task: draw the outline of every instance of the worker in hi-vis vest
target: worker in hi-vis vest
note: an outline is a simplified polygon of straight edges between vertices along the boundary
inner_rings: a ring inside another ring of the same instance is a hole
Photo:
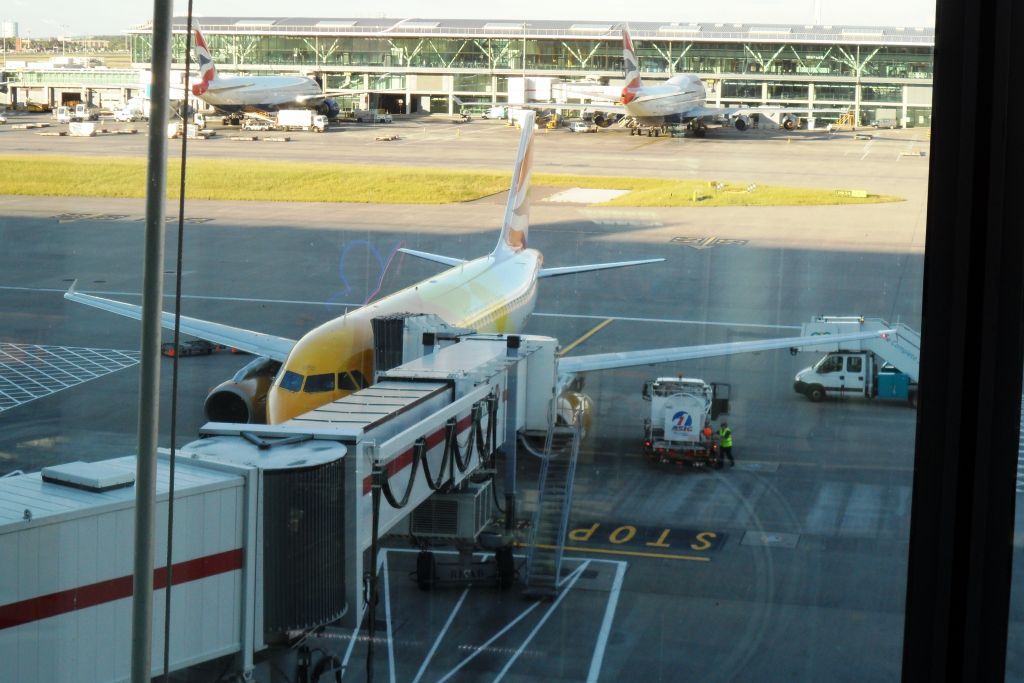
[[[718,431],[719,443],[723,456],[729,460],[730,466],[734,466],[735,462],[732,453],[733,442],[731,429],[729,427],[727,422],[723,421]]]

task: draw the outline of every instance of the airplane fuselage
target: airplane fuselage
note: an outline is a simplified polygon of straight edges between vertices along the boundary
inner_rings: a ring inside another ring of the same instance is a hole
[[[323,100],[323,93],[316,81],[302,76],[282,76],[222,77],[218,75],[214,78],[200,98],[217,109],[227,112],[254,111],[272,111],[292,107],[303,108]]]
[[[344,396],[373,381],[373,338],[371,320],[376,317],[407,312],[434,314],[449,324],[485,332],[510,333],[519,331],[534,308],[537,291],[537,278],[544,259],[538,250],[525,249],[519,252],[498,258],[492,255],[469,261],[325,323],[305,334],[295,345],[281,369],[268,395],[267,408],[268,423],[277,424]]]
[[[706,90],[700,79],[694,76],[676,76],[663,84],[640,87],[634,91],[634,98],[624,104],[629,115],[639,120],[651,121],[649,120],[684,122],[688,121],[687,112],[704,107],[706,100]]]

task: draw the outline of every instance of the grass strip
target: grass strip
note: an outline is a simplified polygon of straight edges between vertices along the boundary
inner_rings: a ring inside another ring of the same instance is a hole
[[[187,197],[192,199],[401,204],[444,204],[471,201],[508,189],[509,173],[465,171],[435,168],[272,161],[190,159]],[[693,206],[762,206],[852,204],[900,201],[899,197],[871,195],[867,197],[841,196],[830,190],[715,183],[706,181],[548,174],[534,174],[534,184],[541,186],[622,189],[630,192],[605,204],[612,206],[651,207]],[[91,157],[0,155],[0,194],[12,195],[141,198],[145,196],[145,159]],[[178,197],[178,160],[169,163],[167,197]]]

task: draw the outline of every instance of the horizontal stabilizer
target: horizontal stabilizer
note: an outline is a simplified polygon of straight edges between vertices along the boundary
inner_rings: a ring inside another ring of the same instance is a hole
[[[594,271],[612,269],[653,263],[665,261],[665,258],[654,258],[641,260],[592,264],[573,266],[549,268],[542,268],[537,276],[541,278],[559,276]]]
[[[895,329],[836,335],[822,335],[768,339],[744,342],[732,342],[694,346],[607,353],[561,358],[558,363],[559,374],[573,374],[581,372],[647,365],[678,361],[788,348],[829,345],[875,338],[895,333]]]
[[[284,362],[295,343],[293,340],[184,316],[180,317],[180,329],[182,333],[214,343]],[[142,310],[140,306],[80,293],[75,290],[76,280],[64,295],[65,299],[138,320],[142,320]],[[174,314],[166,312],[161,312],[161,325],[166,329],[174,329]]]
[[[461,259],[405,248],[399,248],[398,251],[407,254],[427,260],[454,267],[465,263],[465,259]]]

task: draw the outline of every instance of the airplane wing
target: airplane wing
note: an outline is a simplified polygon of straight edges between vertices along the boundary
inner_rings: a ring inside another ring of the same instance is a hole
[[[855,333],[840,335],[822,335],[768,339],[745,342],[732,342],[695,346],[606,353],[559,358],[558,374],[572,374],[591,371],[656,364],[677,361],[787,348],[830,345],[873,338],[895,333],[895,329],[871,332]]]
[[[289,339],[189,317],[180,316],[180,329],[182,333],[258,355],[267,357],[283,363],[296,342]],[[64,295],[65,299],[97,308],[138,320],[142,319],[142,308],[139,306],[76,292],[76,280]],[[161,325],[167,329],[174,329],[174,315],[164,311],[161,315]]]
[[[614,262],[550,268],[542,268],[538,274],[539,278],[552,277],[594,271],[641,265],[665,261],[664,257],[649,259],[619,262]],[[398,251],[434,262],[453,267],[464,264],[466,260],[405,248],[399,248]]]
[[[466,262],[464,259],[455,258],[411,249],[402,247],[397,251],[452,267],[460,265]]]
[[[648,259],[620,262],[616,262],[548,268],[542,268],[538,274],[539,278],[553,277],[558,276],[592,271],[603,270],[647,264],[665,261],[667,259],[661,258]]]
[[[625,106],[611,103],[590,103],[586,104],[562,102],[549,102],[545,103],[535,102],[530,103],[509,105],[511,108],[530,109],[542,111],[556,109],[577,111],[584,112],[596,112],[613,113],[626,115],[630,114]]]

